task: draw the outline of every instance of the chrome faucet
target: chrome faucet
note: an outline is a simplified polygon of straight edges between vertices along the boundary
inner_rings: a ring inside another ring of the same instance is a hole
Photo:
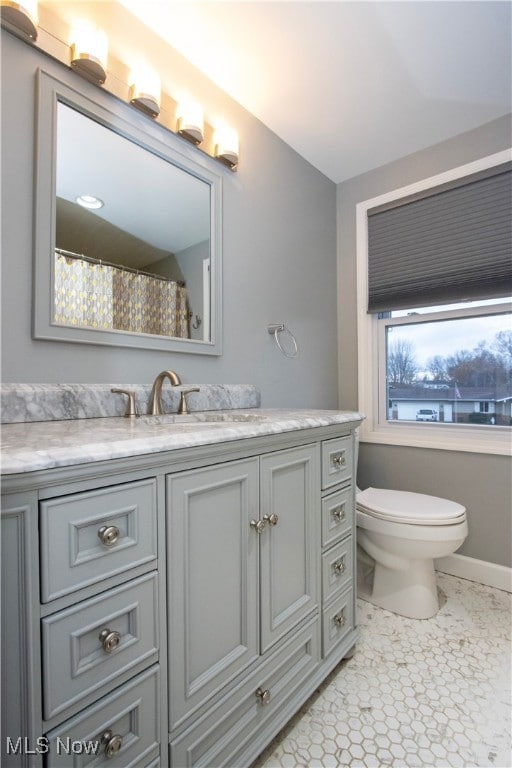
[[[171,370],[161,371],[155,379],[150,396],[148,407],[148,415],[158,415],[162,414],[161,395],[162,386],[165,379],[168,378],[172,386],[178,386],[182,383],[178,374]]]

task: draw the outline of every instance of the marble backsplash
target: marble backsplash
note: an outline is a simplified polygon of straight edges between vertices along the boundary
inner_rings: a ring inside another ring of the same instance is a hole
[[[2,384],[0,389],[1,399],[1,423],[33,422],[118,416],[123,416],[126,408],[126,396],[111,393],[112,387],[134,391],[139,414],[147,414],[151,385],[111,383],[113,384]],[[257,387],[250,385],[183,384],[177,387],[171,387],[165,382],[162,391],[162,408],[165,413],[175,413],[179,405],[181,390],[197,387],[201,391],[190,393],[187,398],[189,412],[245,408],[258,408],[261,404],[260,392]]]

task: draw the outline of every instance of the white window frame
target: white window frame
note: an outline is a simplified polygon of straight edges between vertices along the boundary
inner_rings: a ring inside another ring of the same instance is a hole
[[[512,455],[511,429],[506,427],[458,424],[420,423],[379,420],[379,414],[384,404],[383,414],[387,414],[386,405],[385,321],[379,320],[376,314],[368,314],[368,213],[370,209],[507,162],[512,159],[512,150],[505,150],[437,175],[356,204],[357,327],[358,349],[358,379],[359,409],[365,416],[360,431],[360,441],[367,442],[458,451],[507,455]],[[421,321],[490,314],[489,307],[467,309],[421,315],[416,318]],[[393,319],[393,323],[402,321],[411,324],[411,317]],[[511,311],[511,304],[502,304],[500,310]]]

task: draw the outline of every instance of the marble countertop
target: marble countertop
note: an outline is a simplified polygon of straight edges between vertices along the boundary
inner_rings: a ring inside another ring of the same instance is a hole
[[[2,425],[1,437],[2,441],[1,470],[3,475],[11,475],[41,470],[129,457],[272,434],[360,421],[363,417],[361,413],[349,411],[264,409],[255,408],[244,410],[220,410],[209,412],[198,412],[187,415],[142,416],[135,419],[115,417],[7,424]]]

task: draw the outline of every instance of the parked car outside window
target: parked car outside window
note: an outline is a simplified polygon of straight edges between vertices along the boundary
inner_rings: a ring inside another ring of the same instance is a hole
[[[420,409],[416,414],[416,421],[437,421],[437,411],[430,409]]]

